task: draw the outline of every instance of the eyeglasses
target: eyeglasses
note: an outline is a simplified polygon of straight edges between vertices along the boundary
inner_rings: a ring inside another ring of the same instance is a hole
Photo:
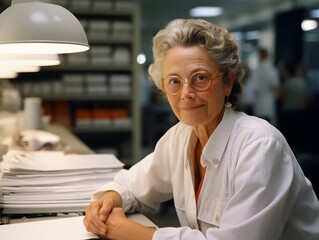
[[[198,71],[200,72],[196,72],[190,76],[189,80],[184,80],[181,78],[177,76],[168,76],[162,79],[162,87],[166,93],[173,95],[180,93],[183,87],[184,83],[188,83],[194,91],[201,92],[207,91],[210,87],[212,83],[213,78],[215,78],[222,74],[221,72],[217,73],[214,75],[208,72],[204,71]]]

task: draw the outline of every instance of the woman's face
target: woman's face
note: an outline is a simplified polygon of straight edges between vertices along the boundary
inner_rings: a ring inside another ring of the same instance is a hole
[[[170,105],[177,118],[182,122],[188,125],[193,126],[216,127],[222,118],[224,110],[224,104],[225,96],[229,96],[232,88],[232,83],[228,86],[222,81],[223,74],[213,77],[211,86],[205,91],[200,92],[195,90],[187,83],[182,86],[182,90],[178,94],[174,95],[167,93],[167,97]],[[219,73],[219,69],[213,60],[204,49],[198,46],[190,46],[188,47],[178,46],[171,49],[164,58],[162,67],[164,79],[168,76],[175,76],[186,81],[196,72],[200,71],[209,72],[214,76]]]

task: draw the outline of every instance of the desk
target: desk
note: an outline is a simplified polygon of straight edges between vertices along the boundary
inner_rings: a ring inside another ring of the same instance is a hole
[[[62,215],[43,217],[39,217],[29,218],[25,217],[21,218],[13,219],[10,221],[10,224],[24,223],[29,222],[34,222],[48,220],[64,219],[76,217],[81,217],[79,216],[78,216],[70,214],[70,215],[66,216],[68,215],[62,216]],[[146,226],[150,226],[157,227],[154,223],[145,216],[143,214],[137,213],[133,213],[135,214],[131,214],[127,215],[127,217]]]
[[[61,125],[55,124],[50,124],[47,129],[47,131],[57,135],[61,138],[62,141],[65,145],[65,149],[66,153],[86,154],[90,154],[94,153],[93,150],[92,150],[79,139],[66,128]]]
[[[65,239],[68,240],[72,239],[76,240],[85,239],[95,239],[96,237],[94,234],[87,232],[84,226],[83,221],[83,216],[79,216],[77,217],[71,217],[42,221],[32,222],[28,222],[12,224],[4,225],[0,226],[0,235],[2,239],[11,240],[26,240],[24,239],[41,240],[45,239],[48,240],[57,240],[57,239],[61,240]],[[152,227],[157,228],[156,225],[141,214],[132,214],[127,217],[132,220],[142,224],[148,227]]]

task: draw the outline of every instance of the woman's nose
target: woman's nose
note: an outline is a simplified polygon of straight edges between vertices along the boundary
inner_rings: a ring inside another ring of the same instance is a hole
[[[181,91],[181,97],[184,98],[190,98],[194,96],[194,91],[189,83],[190,82],[185,81],[183,84]]]

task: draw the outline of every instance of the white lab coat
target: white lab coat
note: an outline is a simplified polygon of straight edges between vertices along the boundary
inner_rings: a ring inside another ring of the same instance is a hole
[[[319,239],[319,204],[310,183],[304,176],[292,152],[281,133],[265,121],[254,117],[227,109],[222,121],[212,135],[204,148],[201,160],[202,166],[207,168],[197,206],[196,204],[193,181],[193,151],[196,141],[196,136],[190,127],[180,123],[172,127],[159,141],[154,152],[147,156],[129,170],[121,170],[111,183],[107,183],[95,192],[92,199],[98,199],[104,191],[112,189],[118,191],[123,199],[123,208],[125,212],[140,211],[148,209],[158,210],[160,203],[173,197],[178,217],[182,227],[174,228],[167,227],[158,229],[153,236],[153,240],[199,240],[203,239],[216,240],[284,240]]]

